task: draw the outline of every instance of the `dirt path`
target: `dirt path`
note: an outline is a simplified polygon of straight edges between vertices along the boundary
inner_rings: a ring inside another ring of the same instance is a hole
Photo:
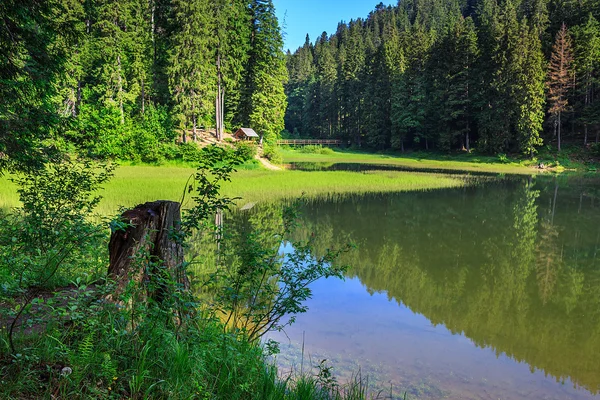
[[[255,157],[264,167],[270,170],[281,170],[283,169],[279,167],[274,165],[271,163],[266,159],[261,157],[257,154]]]

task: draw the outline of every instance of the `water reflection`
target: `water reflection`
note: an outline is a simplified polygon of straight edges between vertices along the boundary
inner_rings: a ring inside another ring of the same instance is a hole
[[[342,261],[352,266],[345,283],[324,279],[313,286],[314,296],[306,313],[286,333],[296,343],[306,331],[308,353],[333,360],[340,376],[360,365],[383,388],[392,384],[419,398],[594,398],[600,388],[600,365],[597,358],[600,353],[600,181],[596,178],[508,177],[466,188],[418,193],[348,196],[336,199],[309,199],[302,208],[302,225],[294,232],[295,240],[304,239],[314,232],[320,239],[314,254],[320,255],[328,248],[351,241],[359,245],[359,250],[345,255]],[[228,217],[242,227],[256,224],[268,228],[274,205],[236,213]],[[299,359],[292,346],[280,358],[280,362]]]

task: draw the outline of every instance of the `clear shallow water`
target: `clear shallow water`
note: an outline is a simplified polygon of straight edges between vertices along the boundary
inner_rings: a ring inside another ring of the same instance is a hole
[[[302,240],[313,232],[320,238],[315,254],[321,254],[327,248],[351,241],[358,245],[358,250],[344,256],[342,262],[351,266],[345,281],[327,279],[315,282],[308,311],[284,332],[270,335],[281,342],[282,353],[276,358],[283,371],[293,366],[300,369],[302,341],[304,345],[304,370],[326,358],[341,382],[360,370],[375,389],[392,390],[399,397],[405,390],[411,398],[436,399],[599,399],[600,379],[600,178],[504,177],[468,188],[415,193],[352,196],[308,200],[302,210],[302,226],[295,233],[295,240]],[[259,207],[233,216],[246,226],[260,224],[264,228],[274,206]]]

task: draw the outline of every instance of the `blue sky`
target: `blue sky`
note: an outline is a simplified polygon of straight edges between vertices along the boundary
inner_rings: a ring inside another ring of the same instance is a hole
[[[329,36],[335,32],[340,21],[348,22],[352,19],[367,17],[368,13],[381,1],[376,0],[273,0],[279,22],[284,29],[284,50],[289,49],[293,52],[304,43],[307,32],[312,42],[325,30]],[[397,5],[397,0],[392,1],[382,1],[386,5]]]

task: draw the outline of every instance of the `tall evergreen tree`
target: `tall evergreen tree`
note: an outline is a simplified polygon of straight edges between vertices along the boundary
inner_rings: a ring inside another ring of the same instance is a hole
[[[64,71],[64,64],[72,44],[77,43],[77,31],[68,19],[60,18],[64,11],[64,6],[59,0],[8,0],[0,2],[0,90],[0,171],[8,168],[21,170],[41,165],[47,158],[52,147],[47,140],[55,136],[59,121],[55,100],[56,98],[55,84]]]
[[[548,98],[550,105],[550,113],[555,117],[555,126],[557,130],[558,150],[561,151],[561,114],[568,110],[568,91],[572,87],[574,78],[572,46],[570,35],[565,24],[563,24],[560,30],[556,35],[551,56],[551,59],[548,71],[548,80],[547,82],[549,94]]]
[[[215,116],[218,140],[220,140],[226,126],[231,126],[234,122],[235,117],[239,114],[240,110],[241,93],[244,82],[244,77],[249,55],[251,30],[250,23],[250,15],[248,11],[248,2],[244,0],[217,0],[213,2],[215,16],[216,44],[215,59],[217,78],[216,109]]]
[[[593,15],[589,14],[587,22],[583,25],[578,26],[573,29],[574,37],[574,60],[576,68],[578,85],[577,90],[579,101],[580,120],[584,127],[584,145],[588,144],[588,125],[600,123],[600,114],[596,104],[595,91],[594,89],[598,81],[598,72],[600,68],[600,25]],[[598,142],[598,133],[596,136],[596,142]]]
[[[288,78],[283,51],[283,41],[272,0],[253,0],[251,8],[251,21],[252,27],[251,46],[246,86],[244,117],[245,122],[258,132],[263,140],[271,141],[277,137],[284,128],[284,117],[287,104],[284,88]]]
[[[214,111],[215,83],[216,76],[213,52],[214,51],[212,19],[212,10],[210,0],[173,0],[174,24],[177,28],[174,32],[171,40],[172,48],[170,55],[169,77],[170,87],[175,105],[174,109],[180,122],[180,126],[183,130],[183,142],[187,141],[185,130],[191,126],[194,140],[197,133],[198,124],[208,124]]]
[[[538,146],[542,144],[540,136],[543,124],[545,99],[544,95],[545,73],[545,62],[542,52],[539,31],[534,24],[531,28],[525,19],[521,24],[521,33],[517,52],[520,56],[515,85],[515,97],[519,108],[516,126],[517,139],[519,144],[519,148],[522,153],[532,156]]]

